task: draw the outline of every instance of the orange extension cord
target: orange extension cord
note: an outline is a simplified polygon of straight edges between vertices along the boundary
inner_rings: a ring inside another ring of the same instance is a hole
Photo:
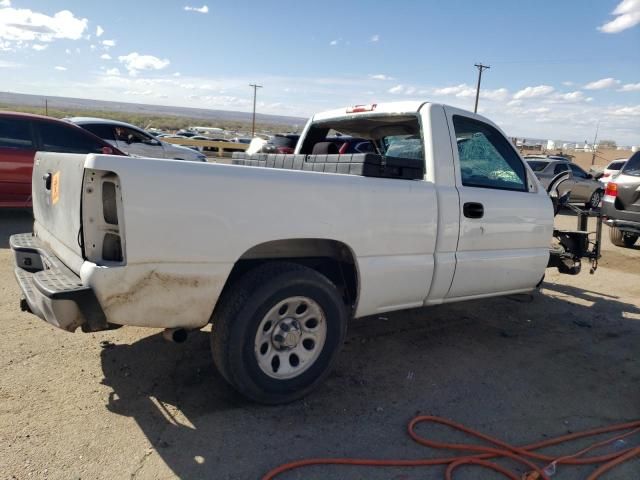
[[[261,480],[271,480],[285,472],[314,465],[345,465],[371,467],[419,467],[439,465],[446,465],[445,480],[451,480],[454,470],[464,465],[474,465],[493,470],[512,480],[548,480],[553,473],[545,473],[545,471],[555,472],[556,465],[602,465],[590,474],[587,480],[594,480],[615,467],[635,457],[640,456],[640,446],[631,447],[614,453],[581,458],[587,452],[640,432],[640,420],[631,422],[603,427],[570,434],[523,446],[513,446],[449,420],[434,416],[416,416],[408,423],[408,434],[416,443],[432,448],[475,453],[465,455],[417,460],[394,460],[342,458],[315,458],[291,462],[276,467],[263,476]],[[492,445],[446,443],[430,440],[417,434],[414,428],[421,423],[435,423],[444,425],[487,442]],[[559,457],[554,457],[534,452],[543,448],[582,438],[603,434],[612,432],[624,432],[604,440],[597,442],[573,454]],[[496,457],[509,458],[528,467],[531,471],[521,476],[496,463],[487,460]],[[545,467],[540,466],[533,461],[544,462]]]

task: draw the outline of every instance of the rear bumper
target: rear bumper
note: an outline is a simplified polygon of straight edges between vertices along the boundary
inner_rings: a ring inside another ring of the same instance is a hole
[[[605,223],[609,226],[618,228],[623,231],[636,234],[640,234],[640,212],[636,212],[623,210],[617,210],[613,204],[605,201],[603,204],[602,213],[606,218]]]
[[[10,236],[10,246],[14,253],[16,267],[14,272],[23,294],[21,305],[22,310],[30,312],[58,328],[72,332],[81,327],[83,331],[97,331],[110,329],[102,308],[91,287],[83,285],[80,278],[68,268],[36,237],[29,233]]]

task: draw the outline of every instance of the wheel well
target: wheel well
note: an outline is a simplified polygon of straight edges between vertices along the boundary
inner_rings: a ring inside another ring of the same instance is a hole
[[[326,276],[341,290],[344,302],[351,309],[355,310],[357,303],[359,287],[357,267],[353,253],[347,245],[339,241],[320,239],[292,239],[267,242],[256,246],[244,253],[235,264],[227,280],[222,295],[243,275],[250,270],[266,262],[285,261],[300,264],[313,269]]]

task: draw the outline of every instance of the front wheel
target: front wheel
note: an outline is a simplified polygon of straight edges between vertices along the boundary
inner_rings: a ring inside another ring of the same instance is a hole
[[[214,313],[211,343],[214,361],[221,374],[239,392],[250,399],[264,404],[278,404],[293,401],[305,395],[321,383],[328,374],[345,337],[347,321],[347,311],[339,291],[329,279],[312,269],[297,264],[273,262],[262,265],[247,273],[225,293]]]
[[[603,196],[603,192],[600,190],[595,190],[589,200],[589,202],[585,205],[587,209],[595,209],[599,207]]]

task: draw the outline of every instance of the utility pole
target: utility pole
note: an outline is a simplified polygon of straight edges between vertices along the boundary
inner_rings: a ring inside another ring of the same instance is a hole
[[[595,164],[595,160],[597,153],[596,149],[596,145],[598,134],[600,121],[598,121],[595,134],[593,143],[592,147],[593,151],[591,164],[592,166]]]
[[[49,99],[45,98],[45,116],[48,116],[48,100]]]
[[[252,138],[255,137],[255,125],[256,105],[256,101],[257,89],[262,87],[261,85],[253,84],[248,85],[254,89],[253,104],[252,128]]]
[[[474,66],[478,68],[478,79],[476,93],[475,104],[474,109],[474,113],[477,113],[477,111],[479,96],[481,81],[482,73],[484,69],[488,69],[491,67],[490,66],[481,64],[480,62],[479,64],[474,64]]]

